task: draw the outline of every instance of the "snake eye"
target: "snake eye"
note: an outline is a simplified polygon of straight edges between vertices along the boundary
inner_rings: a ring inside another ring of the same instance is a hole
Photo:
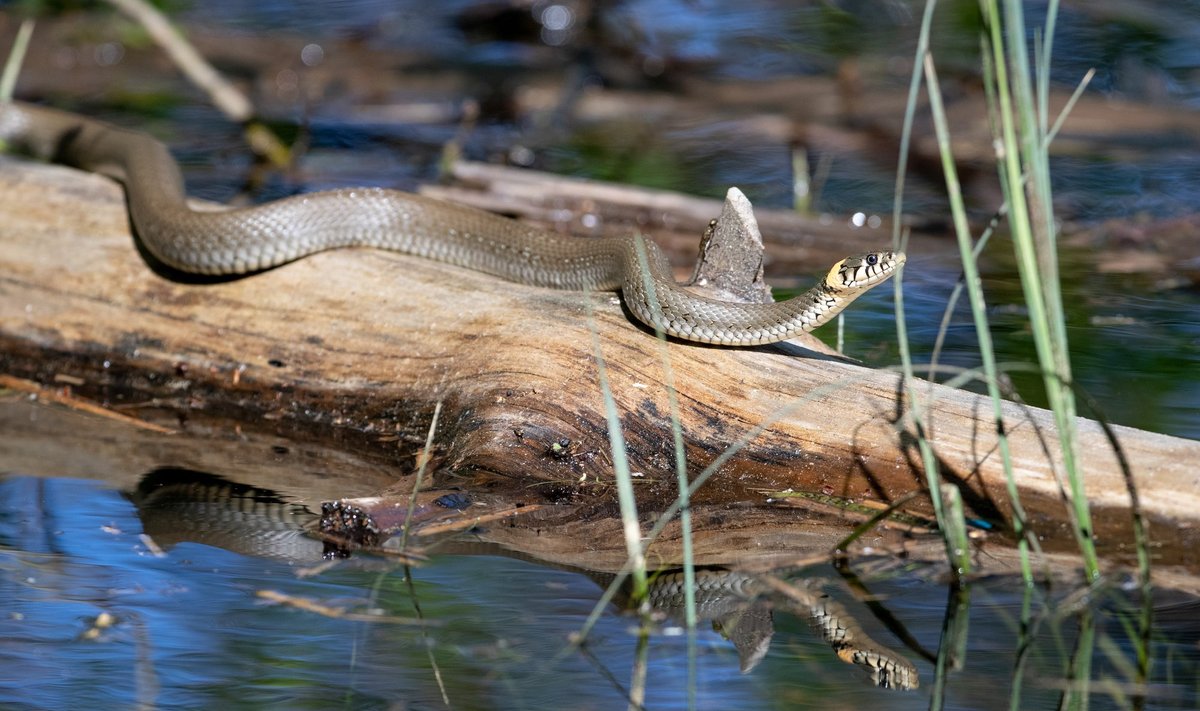
[[[872,253],[867,255],[866,259],[866,263],[870,266],[874,266],[878,263],[879,259],[877,254]]]

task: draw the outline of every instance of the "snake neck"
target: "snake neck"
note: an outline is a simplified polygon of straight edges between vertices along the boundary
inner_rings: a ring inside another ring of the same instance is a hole
[[[764,304],[721,301],[696,294],[675,282],[666,258],[654,243],[632,237],[626,246],[626,278],[622,286],[623,297],[630,311],[643,323],[676,338],[720,345],[759,345],[789,339],[827,323],[870,287],[848,288],[842,285],[840,261],[822,281],[804,293],[786,301]]]

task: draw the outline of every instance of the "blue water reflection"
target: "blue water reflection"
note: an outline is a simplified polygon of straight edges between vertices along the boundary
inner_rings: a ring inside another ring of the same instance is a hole
[[[637,653],[636,620],[609,608],[581,652],[561,654],[599,597],[600,584],[587,575],[510,558],[485,555],[436,557],[407,578],[405,568],[376,559],[355,558],[309,577],[297,575],[308,561],[289,563],[250,557],[198,543],[179,542],[158,555],[143,537],[139,516],[129,497],[91,481],[10,476],[0,479],[0,676],[0,705],[27,708],[127,708],[141,704],[166,708],[442,708],[444,694],[453,709],[624,708]],[[932,569],[894,569],[867,582],[874,611],[847,593],[831,568],[817,567],[813,572],[863,629],[917,664],[921,689],[905,692],[875,688],[860,670],[841,662],[801,617],[776,609],[769,653],[744,675],[734,646],[704,624],[698,634],[695,693],[698,708],[927,708],[950,593]],[[993,578],[974,584],[965,667],[948,677],[947,708],[1006,707],[1018,648],[1023,587],[1013,579]],[[1197,700],[1193,680],[1200,662],[1196,599],[1176,593],[1159,605],[1160,625],[1153,635],[1153,696],[1156,708],[1191,708]],[[1039,589],[1031,594],[1037,622],[1020,694],[1021,708],[1053,707],[1059,699],[1057,676],[1079,633],[1068,617],[1054,621],[1055,607]],[[688,696],[686,639],[668,618],[648,638],[646,708],[685,708]],[[1094,589],[1101,646],[1092,673],[1119,679],[1129,669],[1105,648],[1133,657],[1123,593]],[[257,593],[263,590],[374,618],[374,622],[331,617],[297,607],[262,603]],[[417,616],[427,621],[425,627],[377,620]],[[1108,708],[1113,699],[1096,690],[1092,707]],[[99,629],[95,620],[106,613],[116,622]]]
[[[186,541],[156,556],[142,539],[138,514],[125,496],[90,481],[12,477],[0,481],[0,649],[0,704],[34,708],[127,707],[146,702],[169,708],[329,708],[382,708],[399,701],[416,708],[442,706],[439,673],[453,708],[555,708],[565,699],[587,700],[582,706],[608,708],[621,705],[624,693],[614,679],[627,679],[633,663],[635,620],[611,612],[603,617],[588,645],[588,655],[571,654],[555,665],[549,664],[593,608],[601,589],[589,577],[510,559],[486,556],[435,558],[429,565],[413,571],[415,599],[399,566],[346,564],[309,579],[297,577],[297,565],[249,557]],[[736,653],[715,632],[701,631],[699,692],[712,703],[756,706],[761,682],[739,674]],[[686,670],[678,637],[658,637],[650,654],[655,707],[677,706],[685,696]],[[344,620],[260,602],[255,593],[263,588],[348,609],[404,617],[416,616],[415,598],[430,627]],[[97,615],[110,613],[117,622],[93,639],[84,638]]]

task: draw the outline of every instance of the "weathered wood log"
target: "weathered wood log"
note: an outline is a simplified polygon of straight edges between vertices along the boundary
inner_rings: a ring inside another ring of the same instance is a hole
[[[664,361],[668,358],[680,405],[679,417],[693,477],[738,442],[743,444],[698,493],[699,502],[766,501],[765,492],[790,488],[886,501],[925,485],[908,423],[901,418],[899,377],[822,354],[814,341],[746,349],[725,349],[661,342],[632,324],[613,295],[558,292],[505,283],[480,274],[395,254],[362,250],[332,251],[248,278],[212,283],[185,282],[150,270],[134,248],[119,187],[104,178],[4,158],[0,176],[0,372],[48,383],[65,377],[83,393],[111,400],[153,401],[185,417],[232,414],[250,426],[335,433],[360,447],[392,450],[424,441],[436,402],[444,405],[435,435],[435,478],[484,485],[530,487],[548,501],[579,500],[610,489],[612,466],[599,386],[597,356],[603,354],[643,507],[659,510],[675,491]],[[1004,524],[1009,509],[988,402],[968,392],[922,383],[931,406],[935,448],[943,476],[958,484],[975,515]],[[1136,474],[1143,506],[1155,520],[1182,527],[1173,560],[1188,560],[1197,516],[1197,442],[1119,427],[1118,435]],[[1046,453],[1058,449],[1051,418],[1043,410],[1007,405],[1004,414],[1024,504],[1036,521],[1062,521],[1061,494]],[[1118,512],[1130,502],[1115,458],[1096,423],[1079,421],[1080,449],[1093,506]],[[1102,544],[1124,542],[1126,516],[1099,516],[1095,534]],[[1055,524],[1043,532],[1052,538],[1061,534]]]

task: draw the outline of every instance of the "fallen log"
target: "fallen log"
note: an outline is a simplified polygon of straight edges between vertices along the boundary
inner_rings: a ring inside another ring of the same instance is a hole
[[[660,342],[632,323],[613,295],[551,291],[506,283],[477,273],[401,255],[367,250],[331,251],[245,279],[188,282],[152,271],[135,250],[119,186],[106,179],[63,168],[2,159],[0,177],[0,372],[46,384],[68,380],[78,392],[114,403],[153,404],[182,419],[232,415],[248,427],[339,437],[348,445],[392,454],[404,470],[429,431],[435,404],[443,406],[433,439],[433,479],[494,488],[531,488],[547,502],[600,501],[611,491],[612,467],[596,359],[603,354],[643,508],[659,511],[675,493],[665,362],[668,358],[680,405],[679,418],[692,475],[713,464],[718,471],[697,494],[699,504],[766,503],[770,492],[791,489],[887,502],[925,485],[909,424],[903,417],[901,380],[893,373],[868,369],[826,353],[815,339],[766,347],[726,349]],[[921,383],[930,404],[936,452],[943,476],[959,485],[973,514],[1003,527],[1010,513],[988,403],[973,393]],[[1180,530],[1166,559],[1189,562],[1197,517],[1197,442],[1120,427],[1115,429],[1137,477],[1142,504],[1153,520]],[[1048,453],[1058,450],[1051,418],[1045,411],[1009,404],[1004,413],[1024,505],[1050,542],[1070,546],[1058,526],[1065,512]],[[1130,503],[1116,459],[1095,422],[1079,420],[1080,449],[1092,504],[1100,510],[1095,536],[1114,551],[1127,540],[1127,515],[1103,516]],[[742,445],[731,458],[720,459],[736,443]]]

